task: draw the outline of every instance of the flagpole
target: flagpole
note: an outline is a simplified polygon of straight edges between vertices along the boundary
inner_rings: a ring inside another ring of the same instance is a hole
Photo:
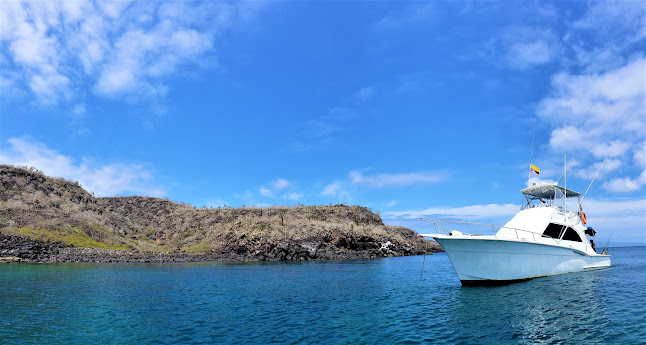
[[[532,157],[533,153],[533,149],[535,130],[536,124],[534,124],[532,138],[532,143],[530,153],[530,159],[529,161],[530,165],[530,169],[528,169],[528,178],[527,187],[530,187],[531,171]]]

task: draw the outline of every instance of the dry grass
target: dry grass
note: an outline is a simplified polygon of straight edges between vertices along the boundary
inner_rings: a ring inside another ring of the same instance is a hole
[[[407,228],[385,226],[380,216],[365,207],[341,205],[307,206],[258,208],[254,207],[211,209],[196,209],[190,205],[157,198],[145,197],[122,197],[96,198],[81,188],[79,184],[59,178],[52,178],[32,169],[0,165],[0,231],[48,241],[58,241],[73,246],[96,248],[131,249],[150,251],[199,253],[225,251],[238,246],[258,247],[260,243],[297,243],[335,241],[340,238],[362,239],[367,238],[377,241],[389,241],[417,248],[423,248],[424,242]]]

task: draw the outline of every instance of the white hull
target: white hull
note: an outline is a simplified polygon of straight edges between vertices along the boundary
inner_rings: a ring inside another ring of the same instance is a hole
[[[502,239],[491,236],[450,236],[438,235],[433,237],[444,249],[463,284],[493,283],[503,281],[525,280],[538,277],[610,267],[610,255],[588,254],[581,250],[569,246],[565,243],[560,245],[541,243],[513,239]]]

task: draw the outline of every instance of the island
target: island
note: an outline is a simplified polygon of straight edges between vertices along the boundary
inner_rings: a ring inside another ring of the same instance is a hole
[[[417,255],[441,251],[441,247],[434,241],[428,241],[406,227],[386,225],[378,214],[362,206],[339,205],[198,208],[189,204],[159,198],[136,196],[112,197],[95,197],[76,182],[57,177],[50,177],[33,168],[0,165],[0,262],[172,262],[216,261],[277,261],[332,260]]]

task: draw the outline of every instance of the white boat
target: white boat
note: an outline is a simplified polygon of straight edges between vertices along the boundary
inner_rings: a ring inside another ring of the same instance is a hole
[[[531,279],[538,277],[597,269],[610,267],[610,255],[597,253],[593,239],[595,232],[592,228],[586,226],[587,218],[581,207],[580,193],[565,188],[554,183],[544,183],[521,190],[525,198],[525,202],[518,213],[503,226],[469,222],[444,221],[424,219],[435,223],[437,233],[420,235],[435,239],[446,252],[459,278],[463,285],[483,285],[504,283]],[[471,229],[482,226],[491,228],[493,235],[474,235]],[[577,202],[567,202],[567,198],[576,198]],[[460,225],[462,231],[454,230]]]

